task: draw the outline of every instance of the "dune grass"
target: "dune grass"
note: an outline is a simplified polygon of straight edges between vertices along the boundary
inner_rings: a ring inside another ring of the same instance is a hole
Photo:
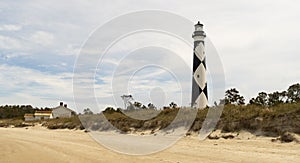
[[[189,129],[190,132],[198,132],[201,128],[203,122],[207,115],[209,108],[198,110],[187,108],[166,108],[162,110],[151,111],[152,115],[154,113],[158,116],[145,120],[140,120],[129,117],[120,110],[114,110],[104,111],[100,114],[86,115],[77,115],[70,118],[63,118],[35,121],[25,123],[23,119],[19,118],[9,119],[0,119],[0,127],[9,127],[7,126],[23,127],[39,123],[50,129],[62,129],[66,128],[71,129],[84,129],[84,128],[92,130],[107,130],[111,128],[104,122],[107,121],[111,123],[114,127],[124,132],[151,130],[162,130],[167,127],[176,120],[174,127],[180,127],[186,125],[187,120],[191,119],[192,113],[197,113],[193,120],[192,124]],[[234,132],[242,130],[247,130],[253,133],[260,131],[261,134],[267,135],[281,135],[282,133],[289,132],[300,134],[300,103],[294,103],[292,104],[281,104],[268,108],[255,105],[225,105],[220,119],[215,129],[220,129],[224,132]],[[176,117],[180,111],[185,116]],[[142,114],[146,114],[148,112],[139,112],[138,115],[143,116]]]

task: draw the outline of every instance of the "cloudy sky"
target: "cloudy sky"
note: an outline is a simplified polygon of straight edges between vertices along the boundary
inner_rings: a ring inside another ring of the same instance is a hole
[[[184,17],[193,22],[200,21],[205,24],[205,32],[217,50],[223,65],[226,81],[226,88],[236,87],[248,99],[255,96],[260,91],[271,92],[277,90],[285,90],[289,85],[299,82],[300,70],[299,58],[300,26],[300,2],[293,0],[282,0],[274,1],[270,0],[248,1],[229,0],[225,1],[216,0],[206,1],[197,0],[193,1],[167,1],[151,0],[147,1],[129,0],[105,0],[95,1],[91,0],[63,1],[39,1],[35,0],[21,1],[1,0],[0,6],[0,105],[11,104],[30,104],[40,107],[55,107],[59,101],[63,101],[75,108],[72,83],[74,64],[82,46],[93,32],[101,25],[118,16],[135,11],[153,9],[167,11]],[[176,98],[172,93],[164,90],[173,90],[176,94],[180,89],[169,75],[162,75],[163,79],[154,79],[153,76],[159,77],[161,69],[153,67],[143,72],[150,74],[148,78],[141,72],[137,72],[130,85],[136,89],[129,92],[139,94],[139,90],[150,92],[146,95],[141,95],[139,100],[146,103],[150,102],[147,96],[151,93],[151,89],[158,94],[166,94],[166,103]],[[96,82],[97,97],[101,107],[112,105],[111,101],[106,99],[112,97],[112,92],[106,89],[112,84],[110,76],[115,68],[103,65],[95,78]],[[124,58],[122,51],[113,51],[111,57],[106,59],[106,63],[110,61],[113,65],[120,63],[117,59]],[[88,99],[82,101],[82,107],[90,107]],[[187,105],[190,97],[186,97],[182,104]],[[117,49],[122,49],[122,41]],[[179,54],[183,47],[175,51]],[[148,81],[152,87],[146,87]],[[144,38],[140,36],[136,36],[132,38]],[[186,58],[191,60],[192,55]],[[182,90],[186,93],[190,90]]]

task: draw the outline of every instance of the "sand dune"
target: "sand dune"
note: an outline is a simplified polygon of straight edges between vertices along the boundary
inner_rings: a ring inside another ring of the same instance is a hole
[[[253,138],[249,140],[239,140],[235,139],[227,140],[224,139],[199,141],[196,137],[186,137],[181,139],[173,146],[163,151],[154,154],[143,156],[133,156],[117,153],[110,150],[95,142],[88,133],[81,131],[59,130],[50,130],[39,127],[26,128],[0,128],[0,139],[1,145],[0,162],[200,162],[286,162],[300,162],[300,145],[296,143],[275,143],[270,141],[271,138]]]

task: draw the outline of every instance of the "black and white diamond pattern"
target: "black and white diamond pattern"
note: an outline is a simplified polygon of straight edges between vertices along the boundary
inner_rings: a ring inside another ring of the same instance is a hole
[[[206,59],[204,49],[204,40],[200,40],[196,37],[199,36],[204,36],[203,39],[204,39],[205,35],[197,35],[197,29],[194,33],[193,37],[195,41],[194,44],[194,48],[193,67],[193,74],[192,93],[192,107],[203,108],[207,107],[208,105],[207,90],[206,71]],[[196,27],[197,23],[195,26]]]

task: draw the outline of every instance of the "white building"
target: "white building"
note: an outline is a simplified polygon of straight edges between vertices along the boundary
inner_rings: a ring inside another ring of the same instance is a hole
[[[60,105],[57,107],[52,109],[52,114],[53,118],[70,118],[73,114],[74,116],[75,112],[67,107],[67,104],[64,105],[63,102],[60,102]]]
[[[24,117],[25,121],[34,121],[35,119],[34,114],[25,114]]]

